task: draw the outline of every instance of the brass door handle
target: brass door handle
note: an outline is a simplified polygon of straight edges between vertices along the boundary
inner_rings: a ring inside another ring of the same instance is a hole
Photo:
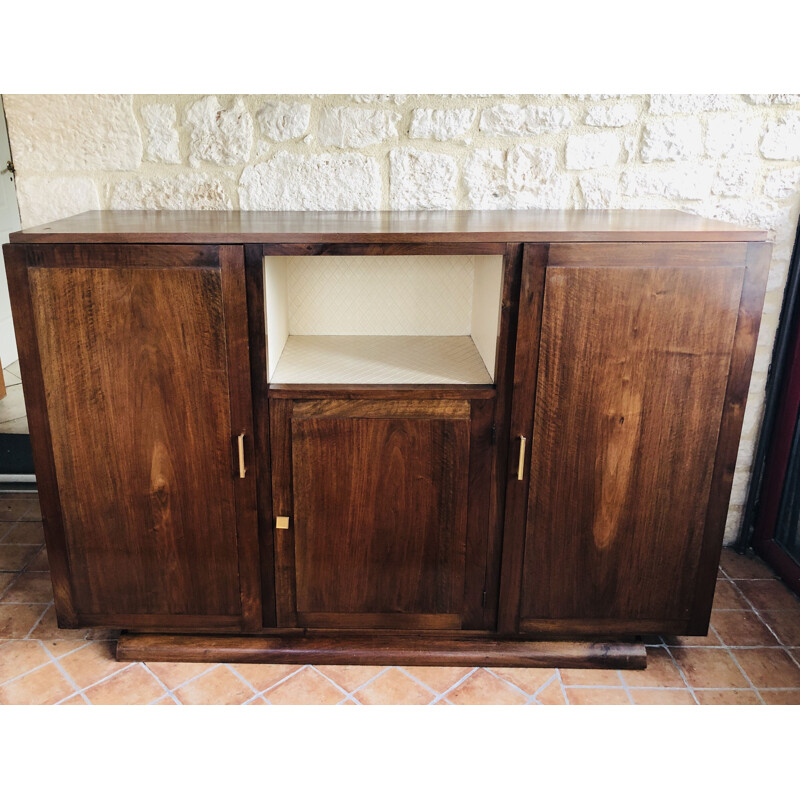
[[[518,463],[517,478],[518,481],[522,481],[524,476],[524,464],[526,445],[526,436],[520,436],[519,457]]]
[[[245,478],[246,472],[244,453],[244,443],[245,433],[238,434],[238,450],[239,472],[239,478]]]

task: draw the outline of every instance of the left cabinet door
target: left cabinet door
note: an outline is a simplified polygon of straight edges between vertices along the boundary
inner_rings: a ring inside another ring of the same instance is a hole
[[[59,623],[66,626],[103,625],[144,630],[238,630],[254,628],[260,617],[254,471],[252,467],[252,429],[243,256],[241,247],[154,245],[14,245],[6,247],[9,282]],[[240,477],[239,436],[244,435],[244,475]]]

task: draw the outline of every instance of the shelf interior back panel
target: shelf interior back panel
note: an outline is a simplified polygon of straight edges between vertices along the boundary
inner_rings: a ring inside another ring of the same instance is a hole
[[[270,381],[279,384],[489,384],[492,380],[471,336],[374,336],[319,335],[315,336],[290,335]]]

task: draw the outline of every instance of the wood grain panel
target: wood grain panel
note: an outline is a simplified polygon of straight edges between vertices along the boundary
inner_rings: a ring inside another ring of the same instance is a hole
[[[468,419],[470,415],[470,403],[464,400],[348,400],[328,399],[313,401],[298,401],[293,404],[293,418],[297,419],[314,417],[327,418],[337,417],[342,418],[390,418],[394,417],[413,418],[426,418],[430,417]]]
[[[321,418],[292,420],[292,467],[293,471],[295,551],[297,578],[297,611],[302,614],[323,613],[339,615],[344,623],[349,614],[461,614],[463,608],[469,454],[469,419],[351,419]]]
[[[38,338],[34,318],[27,264],[29,246],[5,244],[3,249],[14,321],[28,422],[51,579],[54,595],[54,604],[59,626],[67,628],[79,628],[79,621],[73,598],[69,561],[64,532],[61,504],[58,491],[55,467],[52,456],[52,434],[47,412]]]
[[[747,250],[746,266],[731,360],[730,369],[706,516],[706,533],[701,550],[691,622],[690,635],[704,635],[707,631],[711,612],[717,572],[722,545],[741,432],[758,338],[772,249],[769,243],[750,243]]]
[[[547,267],[530,468],[530,487],[521,602],[521,619],[682,619],[689,615],[726,385],[744,270],[743,265],[688,268]],[[698,261],[704,262],[703,247],[698,245]]]
[[[29,269],[33,307],[52,442],[75,605],[80,615],[180,614],[229,616],[241,614],[233,473],[231,412],[222,290],[219,269],[94,269],[68,267]],[[107,261],[126,263],[125,248],[104,248]]]
[[[532,210],[448,211],[319,212],[307,211],[159,211],[92,211],[11,234],[11,242],[67,242],[263,244],[330,244],[411,243],[424,244],[490,242],[633,241],[745,241],[766,239],[766,231],[748,230],[736,225],[691,214],[668,210],[603,211]]]
[[[504,633],[517,632],[522,582],[523,557],[525,545],[525,522],[527,506],[530,448],[526,451],[526,462],[522,481],[517,480],[521,435],[529,442],[532,436],[533,416],[537,386],[536,377],[538,365],[541,321],[545,273],[548,255],[547,245],[525,245],[523,250],[516,344],[514,351],[513,386],[510,414],[510,422],[506,422],[503,473],[506,483],[501,576],[499,589],[498,630]]]
[[[548,267],[590,267],[594,268],[609,267],[645,267],[658,268],[667,266],[674,267],[740,267],[746,259],[747,244],[707,244],[701,247],[689,242],[667,242],[658,244],[641,242],[595,244],[576,243],[572,244],[555,244],[549,250]]]
[[[257,500],[259,555],[261,574],[262,622],[265,628],[274,627],[277,623],[275,606],[275,577],[269,418],[269,409],[267,363],[267,334],[265,322],[264,272],[262,247],[255,245],[244,247],[251,386],[252,399]]]

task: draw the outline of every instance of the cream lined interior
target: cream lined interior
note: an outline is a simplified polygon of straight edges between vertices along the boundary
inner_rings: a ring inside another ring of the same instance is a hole
[[[495,355],[499,325],[502,278],[502,256],[447,255],[443,256],[266,256],[264,262],[269,381],[276,383],[490,383],[494,381]]]

